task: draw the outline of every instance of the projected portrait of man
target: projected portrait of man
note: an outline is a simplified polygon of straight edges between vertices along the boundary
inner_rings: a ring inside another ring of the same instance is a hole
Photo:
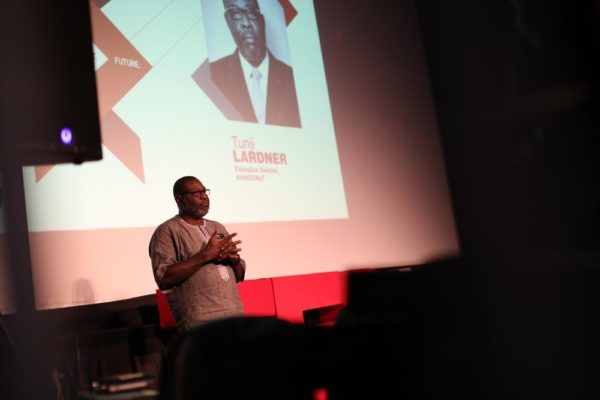
[[[210,63],[211,79],[239,114],[239,119],[248,122],[295,127],[301,127],[292,68],[275,57],[267,46],[266,22],[257,0],[223,0],[224,18],[237,47],[233,53]]]

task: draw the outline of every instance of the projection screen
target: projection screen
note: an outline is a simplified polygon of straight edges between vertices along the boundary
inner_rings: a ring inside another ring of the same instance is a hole
[[[221,67],[237,57],[236,44],[224,17],[222,0],[98,0],[90,2],[104,159],[79,165],[48,165],[23,168],[36,304],[38,310],[119,300],[149,294],[155,291],[147,244],[156,225],[178,213],[171,191],[174,180],[185,175],[196,175],[210,191],[211,208],[207,218],[223,222],[230,232],[237,232],[248,268],[246,279],[296,275],[329,271],[409,265],[459,253],[443,157],[413,3],[405,0],[397,18],[402,38],[389,53],[381,46],[372,46],[376,54],[360,53],[339,61],[334,57],[351,54],[353,48],[369,49],[368,42],[355,44],[342,16],[346,2],[336,1],[341,14],[334,18],[329,0],[259,0],[270,55],[265,122],[255,121],[239,95],[249,88],[243,78],[223,77]],[[381,76],[377,64],[398,72],[391,76]],[[289,72],[270,80],[278,69]],[[363,36],[368,36],[370,28],[362,26]]]

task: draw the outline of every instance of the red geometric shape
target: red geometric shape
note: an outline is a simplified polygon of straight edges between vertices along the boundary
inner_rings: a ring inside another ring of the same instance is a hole
[[[40,181],[53,167],[55,165],[38,165],[40,166],[35,166],[35,179],[36,183]]]
[[[296,9],[294,7],[289,1],[290,0],[279,0],[279,2],[283,8],[286,22],[286,26],[290,26],[289,25],[296,16],[298,14]]]
[[[172,329],[176,328],[176,322],[169,305],[167,297],[165,293],[158,289],[157,288],[155,295],[158,310],[159,318],[159,324],[162,329]]]
[[[104,53],[108,60],[96,72],[98,87],[102,88],[98,95],[100,114],[101,118],[107,114],[147,73],[151,68],[150,64],[143,57],[95,4],[91,2],[90,7],[92,23],[93,39],[97,47]],[[135,62],[134,66],[123,65],[128,60]]]
[[[103,135],[103,142],[121,162],[143,182],[145,182],[140,138],[124,121],[120,119],[118,115],[111,111],[102,118],[101,123]]]
[[[342,272],[326,272],[313,274],[278,277],[273,278],[273,288],[278,318],[294,323],[304,323],[304,311],[329,306],[337,306],[346,304],[346,274]]]
[[[277,315],[273,291],[272,279],[268,278],[261,278],[263,279],[249,280],[237,284],[244,307],[244,315],[249,316],[275,316]]]

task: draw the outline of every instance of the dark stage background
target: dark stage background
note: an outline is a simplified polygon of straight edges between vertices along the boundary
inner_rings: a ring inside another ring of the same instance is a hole
[[[486,398],[586,398],[598,394],[598,330],[599,238],[599,120],[598,108],[600,3],[596,1],[425,1],[417,1],[435,97],[464,262],[475,273],[485,322],[481,331],[488,367],[481,370],[481,389]]]

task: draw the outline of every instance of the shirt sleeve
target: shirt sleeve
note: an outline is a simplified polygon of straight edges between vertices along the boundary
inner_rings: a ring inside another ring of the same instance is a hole
[[[159,286],[169,266],[176,264],[178,261],[175,239],[171,230],[164,227],[159,227],[152,236],[149,248],[152,267],[155,281]]]

